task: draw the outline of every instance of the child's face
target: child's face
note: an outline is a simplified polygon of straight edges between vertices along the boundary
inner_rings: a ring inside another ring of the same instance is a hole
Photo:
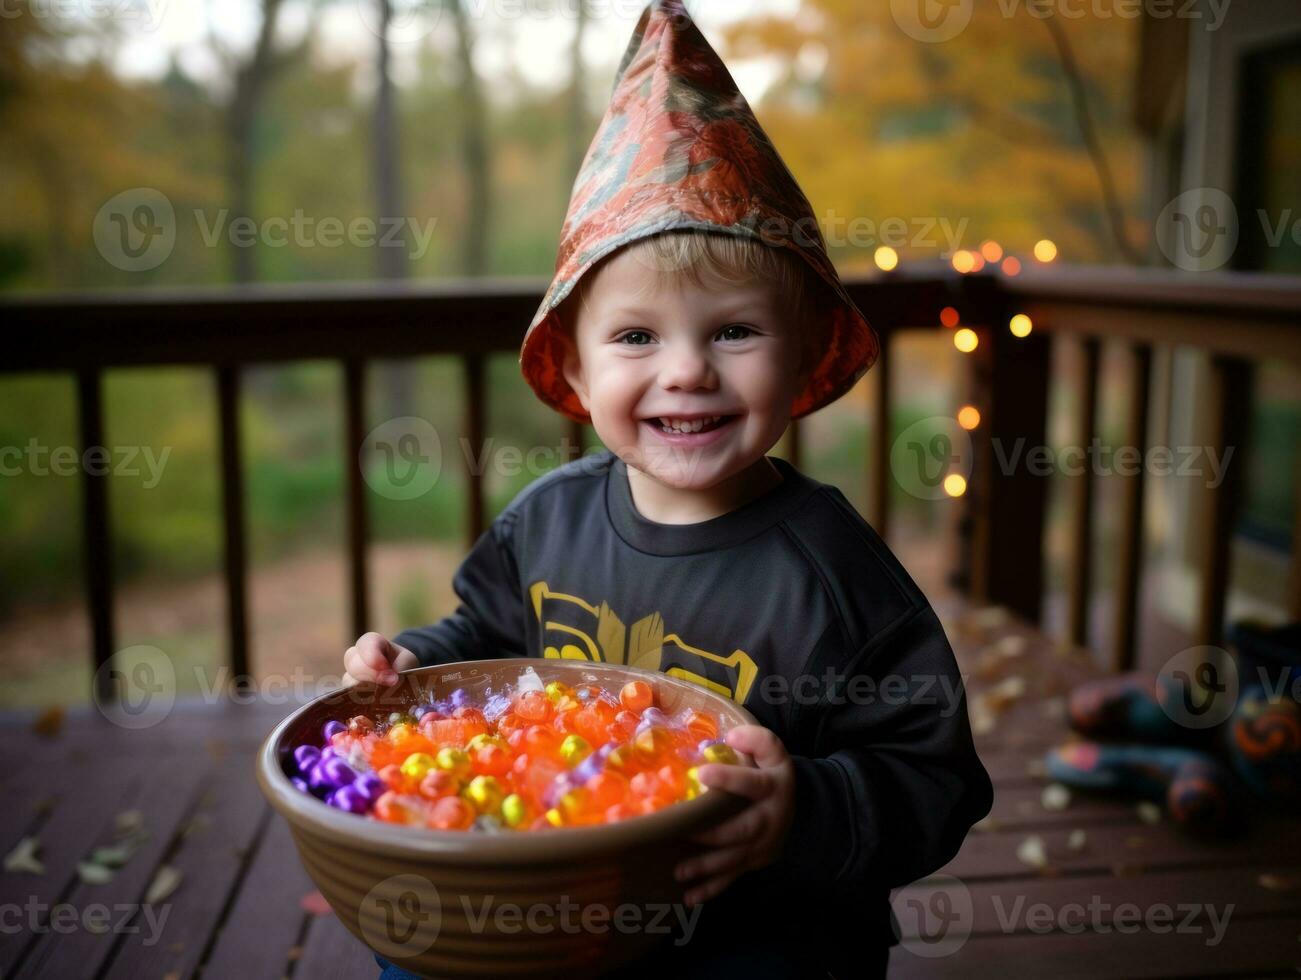
[[[737,473],[762,457],[781,437],[789,422],[790,406],[805,378],[799,330],[787,313],[774,285],[767,282],[702,289],[683,277],[662,277],[632,252],[623,249],[597,270],[589,288],[586,307],[575,303],[574,348],[565,359],[564,376],[579,397],[603,443],[625,461],[668,487],[704,490]],[[700,420],[721,415],[698,432],[666,431],[661,419]]]

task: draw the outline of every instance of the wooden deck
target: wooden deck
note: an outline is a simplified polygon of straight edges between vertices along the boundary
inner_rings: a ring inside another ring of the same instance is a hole
[[[245,980],[376,976],[373,960],[332,915],[306,911],[301,902],[313,889],[297,860],[284,823],[263,801],[252,778],[254,749],[288,705],[178,705],[165,722],[142,733],[117,729],[91,711],[70,712],[57,736],[34,735],[31,715],[0,717],[0,777],[7,805],[0,807],[0,845],[7,854],[23,837],[38,837],[44,874],[0,873],[0,976],[13,977],[183,978],[198,975]],[[971,911],[950,955],[927,958],[898,947],[891,958],[891,977],[1004,977],[1012,970],[1053,977],[1295,976],[1301,960],[1301,833],[1278,818],[1259,818],[1246,838],[1217,846],[1193,842],[1165,823],[1147,824],[1130,804],[1075,797],[1064,810],[1045,810],[1034,760],[1064,736],[1059,695],[1087,669],[1027,628],[993,612],[937,602],[976,700],[1024,683],[1025,691],[977,737],[997,790],[994,811],[940,877],[915,884],[902,895],[943,911],[959,892]],[[138,809],[149,837],[107,884],[85,884],[78,878],[77,863],[115,838],[118,814]],[[181,885],[156,909],[141,911],[141,901],[163,864],[182,872]],[[1230,917],[1217,944],[1204,909],[1194,924],[1201,932],[1175,930],[1193,902]],[[1032,834],[1046,842],[1048,866],[1039,870],[1018,859],[1017,848]],[[1151,920],[1155,928],[1129,926],[1123,903],[1134,903],[1142,917],[1168,905],[1174,922]],[[1065,928],[1043,927],[1041,917],[1062,922]]]

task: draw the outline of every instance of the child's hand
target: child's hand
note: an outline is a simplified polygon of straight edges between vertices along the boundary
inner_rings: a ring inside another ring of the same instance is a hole
[[[369,632],[362,635],[353,647],[348,648],[344,656],[344,667],[343,686],[348,687],[362,681],[369,681],[384,685],[391,685],[397,682],[397,672],[419,666],[418,659],[413,652],[390,641],[377,632]]]
[[[712,850],[682,862],[676,870],[677,880],[693,882],[684,899],[689,906],[699,904],[719,894],[744,871],[765,866],[773,862],[781,852],[793,817],[795,773],[790,757],[780,739],[768,729],[755,725],[745,725],[730,731],[725,741],[735,749],[752,757],[759,768],[715,763],[699,766],[698,776],[701,782],[712,789],[720,789],[748,798],[751,804],[730,820],[696,836],[693,840],[712,846]]]

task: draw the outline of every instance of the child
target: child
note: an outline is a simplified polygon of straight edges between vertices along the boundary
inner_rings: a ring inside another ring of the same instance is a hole
[[[454,577],[460,608],[441,622],[387,638],[368,632],[344,657],[350,679],[393,683],[397,671],[425,664],[501,656],[577,658],[654,668],[704,685],[745,705],[761,723],[732,731],[729,743],[753,758],[756,767],[703,766],[702,783],[746,797],[747,808],[703,837],[707,852],[677,868],[689,904],[708,902],[672,969],[680,974],[883,976],[892,934],[888,892],[944,866],[991,803],[991,784],[975,753],[952,651],[929,603],[886,546],[839,492],[766,455],[793,418],[810,413],[846,392],[877,358],[877,340],[835,274],[806,200],[723,66],[677,0],[655,0],[643,14],[620,66],[609,108],[575,183],[554,280],[522,345],[521,370],[540,399],[569,417],[591,422],[608,451],[561,466],[524,489],[481,537]]]

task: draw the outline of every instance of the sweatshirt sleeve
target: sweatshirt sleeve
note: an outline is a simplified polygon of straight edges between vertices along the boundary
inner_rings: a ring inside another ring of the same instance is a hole
[[[960,675],[951,648],[933,609],[925,603],[902,616],[837,669],[837,684],[811,710],[810,726],[816,733],[810,755],[795,755],[796,801],[791,831],[777,865],[795,887],[852,900],[919,879],[942,867],[955,856],[970,827],[990,811],[993,786],[974,749]]]
[[[428,626],[407,629],[393,637],[393,641],[415,653],[422,666],[472,660],[524,655],[525,607],[514,551],[514,529],[518,513],[509,509],[500,515],[479,538],[454,575],[453,588],[460,601],[455,612]]]

